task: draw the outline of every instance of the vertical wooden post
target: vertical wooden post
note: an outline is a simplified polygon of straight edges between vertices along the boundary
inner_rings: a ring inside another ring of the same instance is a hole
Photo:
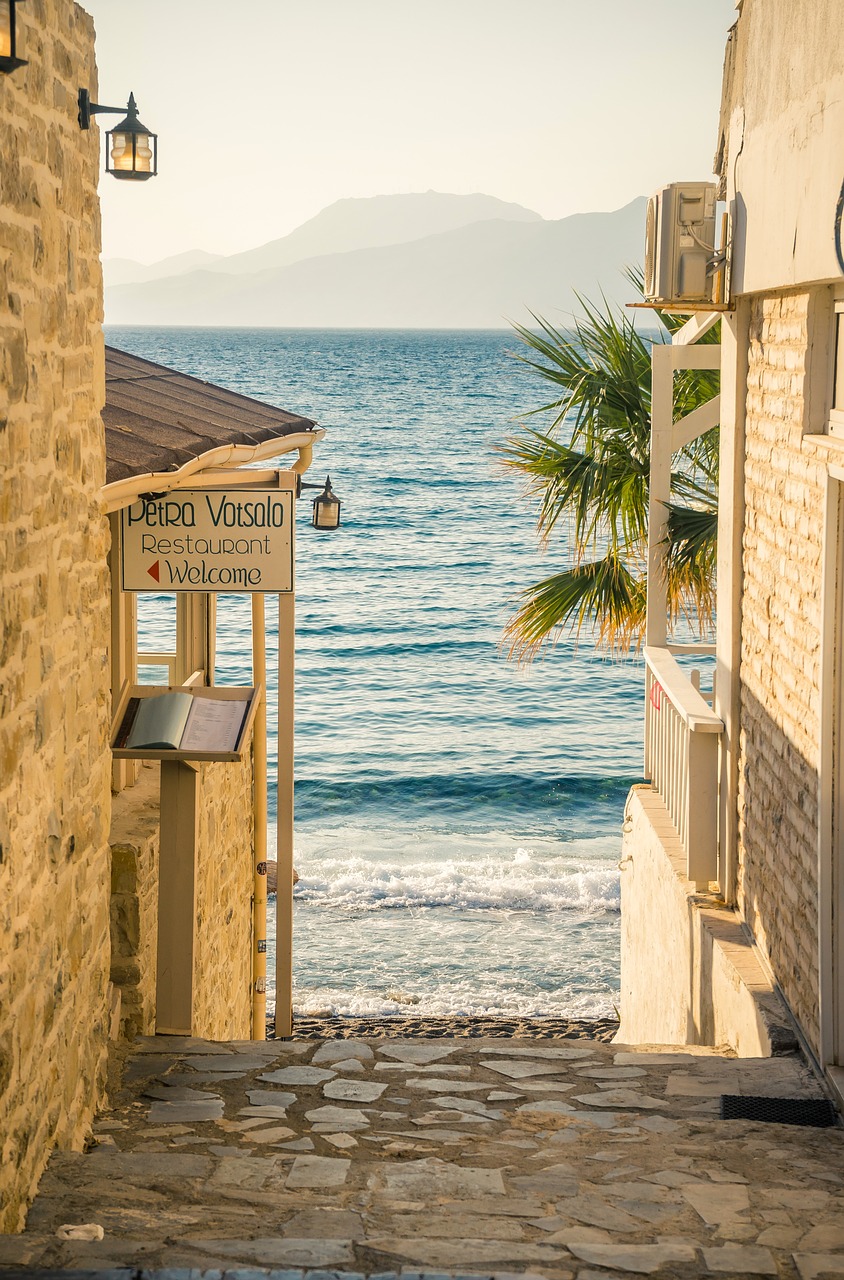
[[[266,1040],[266,945],[267,927],[267,747],[265,595],[257,592],[252,597],[252,630],[253,650],[252,679],[254,685],[260,684],[263,690],[253,726],[253,814],[254,820],[252,996],[252,1040]]]
[[[124,684],[137,684],[136,599],[135,593],[124,593],[121,588],[120,558],[121,552],[120,513],[114,513],[110,515],[111,545],[109,556],[111,595],[111,624],[110,643],[111,685],[113,701],[112,710],[113,715]],[[136,782],[138,770],[138,761],[128,759],[112,761],[112,788],[115,793]]]
[[[674,353],[671,345],[655,343],[652,348],[651,429],[648,534],[646,645],[664,647],[667,636],[667,587],[665,569],[665,542],[668,524],[668,511],[666,505],[670,498],[673,403],[673,371]]]
[[[294,712],[295,601],[294,594],[279,594],[278,655],[278,759],[277,858],[276,1009],[275,1038],[286,1038],[292,1036],[292,940],[293,922]]]
[[[193,1034],[193,976],[196,924],[196,865],[198,822],[198,768],[186,762],[162,760],[160,788],[160,832],[156,1020],[156,1032],[162,1034]]]

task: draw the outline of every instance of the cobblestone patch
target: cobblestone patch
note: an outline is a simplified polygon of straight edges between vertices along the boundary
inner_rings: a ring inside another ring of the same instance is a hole
[[[638,1050],[580,1038],[449,1037],[395,1040],[355,1036],[340,1048],[332,1041],[212,1044],[168,1036],[136,1042],[87,1153],[55,1153],[21,1235],[0,1238],[0,1277],[96,1274],[103,1280],[331,1280],[336,1277],[424,1280],[448,1277],[588,1280],[637,1274],[668,1278],[766,1276],[810,1280],[844,1273],[844,1132],[717,1119],[720,1093],[818,1097],[822,1087],[798,1057],[742,1061],[718,1051]],[[103,1227],[103,1240],[61,1240],[58,1227],[94,1223]],[[336,1073],[352,1061],[358,1069],[350,1080]]]

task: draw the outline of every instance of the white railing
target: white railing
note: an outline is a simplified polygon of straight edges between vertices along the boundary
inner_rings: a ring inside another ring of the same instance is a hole
[[[645,735],[645,774],[661,797],[677,831],[686,856],[688,879],[703,887],[717,878],[718,777],[718,738],[724,728],[723,720],[715,714],[695,683],[685,674],[668,648],[645,646],[646,668]]]

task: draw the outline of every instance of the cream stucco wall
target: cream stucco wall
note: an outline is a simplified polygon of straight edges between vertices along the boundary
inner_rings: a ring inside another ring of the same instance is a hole
[[[733,290],[736,295],[776,290],[810,281],[841,279],[841,270],[835,255],[834,230],[836,207],[844,180],[844,46],[840,0],[745,0],[728,50],[722,130],[726,136],[724,173],[728,200],[732,202],[734,218]]]
[[[109,940],[108,905],[110,798],[107,527],[98,499],[105,463],[100,409],[104,399],[97,132],[80,132],[77,120],[77,87],[96,89],[93,23],[72,0],[41,0],[17,6],[21,54],[30,64],[0,78],[0,552],[4,577],[0,603],[0,1230],[16,1230],[53,1146],[80,1148],[103,1088],[108,1015]]]

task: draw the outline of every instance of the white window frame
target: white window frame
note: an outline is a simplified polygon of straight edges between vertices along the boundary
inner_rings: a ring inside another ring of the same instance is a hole
[[[828,409],[827,431],[830,436],[844,439],[844,385],[839,390],[842,407],[835,408],[836,382],[836,375],[838,360],[838,349],[839,341],[844,348],[844,294],[837,290],[833,297],[829,342]]]

